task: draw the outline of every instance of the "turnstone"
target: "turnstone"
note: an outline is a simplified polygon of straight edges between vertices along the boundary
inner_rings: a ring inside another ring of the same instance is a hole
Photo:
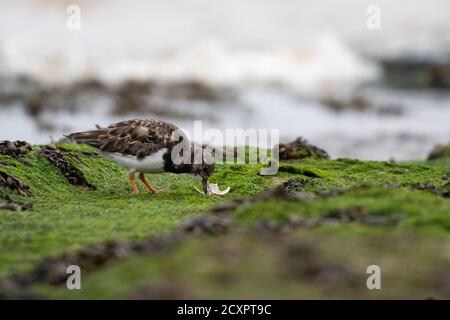
[[[93,147],[110,160],[128,169],[128,175],[134,194],[139,193],[134,177],[137,171],[139,175],[139,179],[151,194],[160,192],[152,187],[145,178],[144,173],[159,173],[163,172],[182,173],[188,173],[201,177],[204,194],[223,194],[216,185],[207,183],[214,170],[214,161],[204,153],[202,147],[196,147],[188,141],[183,141],[188,143],[189,147],[190,157],[184,158],[191,161],[173,161],[172,152],[183,139],[188,139],[184,136],[176,141],[172,134],[179,129],[176,125],[163,121],[153,119],[143,120],[135,119],[112,124],[106,128],[82,132],[73,133],[65,136],[80,143]],[[195,156],[200,156],[201,161],[194,161]]]

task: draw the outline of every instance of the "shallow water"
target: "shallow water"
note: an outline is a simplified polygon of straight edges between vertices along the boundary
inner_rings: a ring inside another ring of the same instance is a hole
[[[203,102],[177,101],[177,107],[181,109],[201,110],[197,119],[209,119],[203,122],[203,129],[216,128],[223,130],[232,128],[279,129],[281,141],[289,141],[298,136],[306,137],[311,143],[316,144],[327,150],[332,157],[354,157],[364,159],[372,159],[387,160],[392,158],[400,160],[425,158],[432,145],[439,143],[445,143],[450,135],[450,128],[447,123],[450,118],[450,95],[446,93],[415,92],[383,89],[370,89],[370,96],[387,105],[393,104],[400,105],[402,112],[398,114],[378,114],[376,110],[336,112],[313,100],[304,99],[283,90],[273,89],[253,88],[241,92],[237,100],[212,104]],[[0,134],[4,139],[22,139],[37,143],[46,143],[52,138],[56,140],[60,139],[62,134],[82,130],[91,129],[96,124],[102,126],[125,119],[123,115],[112,115],[106,106],[77,112],[63,111],[45,112],[40,118],[40,122],[49,123],[54,127],[48,130],[39,128],[35,120],[18,107],[5,108],[0,112],[2,123]],[[157,116],[172,121],[193,134],[194,120]],[[152,114],[129,114],[125,118],[149,118]],[[203,116],[208,114],[213,113],[213,117]]]

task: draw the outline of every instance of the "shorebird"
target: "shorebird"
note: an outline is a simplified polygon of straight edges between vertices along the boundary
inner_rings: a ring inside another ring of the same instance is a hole
[[[173,133],[179,129],[176,125],[163,121],[153,119],[143,120],[136,119],[114,123],[107,127],[89,131],[73,133],[65,136],[79,143],[85,144],[96,149],[107,158],[123,167],[128,169],[128,177],[134,194],[139,194],[134,175],[139,172],[139,179],[150,193],[155,194],[161,192],[150,185],[145,178],[144,173],[156,173],[167,172],[192,174],[201,178],[204,193],[221,195],[228,192],[229,188],[225,191],[220,191],[216,184],[209,184],[208,179],[214,171],[214,161],[204,152],[202,147],[196,147],[188,141],[184,141],[184,146],[188,145],[190,154],[186,159],[191,161],[172,161],[172,150],[186,137],[181,134],[182,138],[177,140],[173,138]],[[195,156],[200,156],[201,161],[194,161]]]

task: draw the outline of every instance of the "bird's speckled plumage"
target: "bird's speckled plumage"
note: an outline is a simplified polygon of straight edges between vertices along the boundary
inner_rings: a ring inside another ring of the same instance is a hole
[[[86,144],[98,149],[103,152],[114,153],[119,153],[124,155],[135,156],[139,160],[155,153],[164,148],[171,149],[178,141],[172,141],[172,133],[179,128],[175,125],[164,121],[152,119],[144,120],[135,119],[119,122],[111,125],[106,128],[101,128],[96,130],[74,133],[66,136],[80,143]]]

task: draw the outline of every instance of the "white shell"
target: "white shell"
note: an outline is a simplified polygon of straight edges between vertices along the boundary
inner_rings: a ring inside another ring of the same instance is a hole
[[[211,184],[209,185],[211,193],[217,195],[224,195],[228,193],[231,189],[230,187],[227,187],[225,190],[221,191],[218,186],[218,184]]]
[[[228,193],[232,189],[229,187],[228,186],[225,190],[221,191],[218,186],[218,184],[209,184],[208,187],[208,194],[219,195],[224,195]],[[199,193],[204,194],[205,194],[204,192],[200,190],[196,187],[194,187]]]

